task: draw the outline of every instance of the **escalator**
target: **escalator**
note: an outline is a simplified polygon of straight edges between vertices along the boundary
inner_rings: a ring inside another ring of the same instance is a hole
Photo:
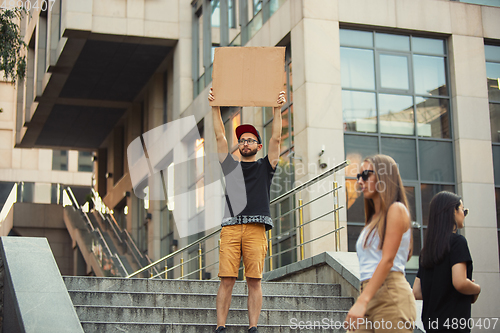
[[[151,263],[151,260],[138,249],[134,241],[126,229],[121,229],[109,209],[94,209],[87,211],[80,206],[72,192],[70,187],[66,187],[64,191],[64,195],[71,204],[64,207],[63,217],[68,231],[72,239],[77,245],[84,259],[86,264],[90,266],[96,276],[105,277],[124,277],[137,270]],[[103,207],[99,197],[97,193],[93,191],[93,197],[94,207]],[[140,277],[148,277],[146,273]]]

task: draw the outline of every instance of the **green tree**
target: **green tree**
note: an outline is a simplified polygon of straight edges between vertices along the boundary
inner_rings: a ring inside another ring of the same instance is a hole
[[[27,46],[20,33],[20,27],[17,22],[22,20],[22,18],[27,12],[25,9],[15,8],[14,9],[0,10],[0,70],[4,70],[4,79],[11,79],[15,83],[17,79],[24,79],[26,72],[26,56],[21,53]]]

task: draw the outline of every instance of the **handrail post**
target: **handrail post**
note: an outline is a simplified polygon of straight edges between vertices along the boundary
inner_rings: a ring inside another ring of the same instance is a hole
[[[183,265],[184,261],[183,254],[180,260],[181,267],[180,265],[181,270],[181,274],[180,279],[183,279],[184,277],[184,267]]]
[[[200,242],[199,245],[198,253],[199,259],[199,279],[202,280],[202,247]]]
[[[165,267],[165,279],[168,279],[168,265],[166,262]]]
[[[303,209],[302,204],[303,206],[303,201],[302,199],[298,199],[299,208],[299,212],[300,238],[300,260],[304,260],[305,255],[304,254],[304,246],[302,245],[304,241],[304,234],[302,225],[303,223]]]
[[[339,205],[338,189],[338,182],[334,179],[333,186],[334,190],[333,192],[334,210],[335,208],[334,217],[335,229],[339,229],[339,213],[338,209]],[[340,250],[340,236],[338,231],[336,234],[335,232],[335,251],[339,252]]]
[[[272,230],[271,228],[268,232],[268,239],[269,257],[270,255],[269,260],[270,267],[269,271],[271,271],[273,270],[273,266],[272,247]]]

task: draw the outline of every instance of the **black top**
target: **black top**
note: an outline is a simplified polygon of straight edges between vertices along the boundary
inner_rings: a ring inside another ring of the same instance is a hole
[[[452,282],[452,266],[458,263],[465,262],[467,267],[467,278],[472,280],[472,273],[473,269],[472,260],[465,237],[454,233],[451,237],[450,242],[450,253],[447,254],[442,262],[431,269],[426,269],[420,265],[417,275],[420,279],[423,299],[422,321],[427,332],[450,332],[453,326],[455,332],[470,332],[466,325],[451,325],[455,322],[460,323],[460,318],[467,320],[471,317],[471,309],[472,295],[466,295],[462,294],[455,289]],[[466,328],[460,330],[461,326]]]
[[[224,215],[224,219],[235,217],[249,217],[258,216],[269,217],[265,220],[270,220],[270,187],[275,170],[271,165],[267,156],[256,161],[252,162],[239,162],[234,160],[229,153],[221,164],[226,183],[226,207]],[[232,225],[238,223],[228,223]],[[268,228],[266,222],[266,229]],[[264,220],[258,220],[263,222]]]

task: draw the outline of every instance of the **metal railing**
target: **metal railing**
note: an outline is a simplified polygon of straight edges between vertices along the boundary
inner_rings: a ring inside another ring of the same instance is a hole
[[[105,276],[123,276],[128,274],[127,270],[119,256],[115,251],[112,251],[101,230],[96,222],[93,222],[89,214],[83,210],[81,205],[79,204],[70,187],[64,187],[64,192],[68,197],[72,206],[82,217],[87,230],[87,234],[84,237],[85,246],[93,253]]]
[[[304,246],[327,236],[335,233],[335,247],[336,251],[340,251],[340,238],[338,232],[344,228],[339,226],[339,210],[345,207],[339,205],[339,198],[338,191],[343,187],[334,179],[332,189],[305,203],[300,198],[296,207],[274,218],[275,223],[279,223],[282,217],[298,212],[299,220],[298,225],[293,227],[282,233],[273,236],[271,230],[268,231],[269,253],[265,259],[269,264],[269,270],[273,270],[273,258],[281,255],[287,252],[299,249],[299,256],[300,260],[305,259],[305,251]],[[218,264],[218,260],[210,263],[203,266],[203,260],[207,255],[220,248],[220,239],[218,239],[221,228],[217,229],[195,241],[171,253],[133,273],[127,276],[127,278],[138,277],[141,273],[148,272],[151,278],[167,278],[169,272],[177,270],[180,271],[179,275],[176,279],[183,279],[198,273],[198,278],[203,280],[203,272],[213,266]],[[345,161],[340,164],[331,168],[330,169],[281,195],[271,201],[270,205],[276,205],[288,198],[336,173],[344,169],[350,162]],[[304,228],[305,226],[323,218],[333,213],[334,229],[313,239],[304,242]],[[333,209],[306,222],[303,221],[303,208],[320,199],[330,195],[331,194],[333,198]],[[282,237],[287,236],[297,230],[299,231],[299,240],[297,244],[277,253],[272,254],[273,244],[273,240],[278,240]],[[184,258],[185,252],[197,246],[198,250],[197,255],[185,261]],[[185,266],[189,263],[196,260],[197,264],[197,268],[186,273]],[[178,263],[168,268],[167,260],[180,256]],[[202,251],[207,244],[208,239],[217,245],[208,250]]]
[[[12,207],[17,201],[17,188],[18,184],[16,183],[15,182],[7,199],[4,204],[3,208],[0,212],[0,226],[6,218]]]
[[[126,248],[126,252],[130,253],[135,262],[135,263],[139,268],[152,263],[151,259],[147,255],[142,253],[137,246],[134,240],[131,236],[127,229],[124,228],[122,229],[116,220],[113,213],[104,203],[98,193],[92,188],[92,196],[91,198],[95,208],[95,210],[99,215],[101,219],[105,224],[107,228],[111,229],[116,238],[121,245]],[[155,267],[154,272],[159,273]],[[126,276],[130,273],[126,272]]]

